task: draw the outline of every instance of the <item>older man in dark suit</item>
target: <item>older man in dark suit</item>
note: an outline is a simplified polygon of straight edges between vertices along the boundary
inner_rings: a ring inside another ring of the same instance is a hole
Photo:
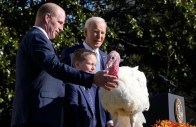
[[[116,87],[115,83],[117,83],[116,78],[109,75],[104,75],[107,73],[102,71],[95,74],[91,74],[81,71],[79,71],[67,65],[60,62],[56,54],[55,49],[50,39],[54,39],[57,34],[63,30],[64,23],[66,18],[65,11],[59,6],[53,3],[46,3],[38,9],[35,22],[35,26],[25,35],[20,43],[19,48],[17,52],[16,65],[16,81],[14,98],[13,102],[12,117],[12,121],[11,126],[18,127],[62,127],[62,114],[63,102],[62,98],[64,97],[64,86],[62,85],[62,81],[66,82],[66,81],[82,85],[86,87],[91,87],[92,83],[110,90]]]
[[[73,54],[76,49],[84,48],[92,51],[95,52],[97,61],[96,64],[96,72],[100,70],[103,70],[107,59],[107,54],[102,51],[99,49],[102,44],[103,44],[105,37],[106,33],[106,29],[107,25],[104,19],[100,17],[92,17],[88,19],[85,24],[84,31],[85,41],[82,43],[78,45],[68,48],[64,49],[61,55],[61,61],[69,65],[72,65],[72,60],[71,62],[72,56]],[[96,94],[95,98],[96,106],[98,106],[99,107],[95,107],[99,110],[99,113],[97,117],[100,121],[101,125],[96,126],[98,127],[104,127],[106,126],[111,127],[113,126],[113,122],[111,116],[109,112],[105,111],[104,110],[100,101],[100,91],[98,86],[93,85],[94,89],[94,93]],[[99,117],[100,116],[102,117]]]

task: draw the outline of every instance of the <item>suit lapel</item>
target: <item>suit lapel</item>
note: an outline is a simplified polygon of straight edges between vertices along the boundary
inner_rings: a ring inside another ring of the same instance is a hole
[[[54,51],[57,56],[57,52],[55,48],[53,43],[50,41],[54,50]]]
[[[100,55],[101,59],[100,64],[101,62],[101,70],[105,70],[105,65],[107,61],[107,57],[105,53],[104,53],[99,50]]]
[[[90,105],[89,101],[90,101],[88,98],[88,96],[85,90],[85,87],[81,86],[78,87],[81,89],[81,90],[88,105],[90,107],[90,111],[93,116],[93,110]]]

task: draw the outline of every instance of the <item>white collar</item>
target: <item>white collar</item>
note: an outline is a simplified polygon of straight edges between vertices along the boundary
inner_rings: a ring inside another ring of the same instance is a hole
[[[88,46],[86,42],[84,40],[83,45],[85,48],[86,49],[90,50],[91,51],[95,52],[99,54],[99,49],[98,48],[94,50],[89,46]]]
[[[43,32],[48,39],[49,39],[49,38],[45,30],[38,26],[32,26],[36,28],[37,28]]]

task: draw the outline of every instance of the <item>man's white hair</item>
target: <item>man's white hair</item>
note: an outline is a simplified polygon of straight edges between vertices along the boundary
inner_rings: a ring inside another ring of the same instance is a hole
[[[83,28],[88,28],[91,23],[94,22],[104,22],[107,28],[107,25],[104,19],[100,17],[92,17],[88,19],[87,20],[85,24],[85,27]]]

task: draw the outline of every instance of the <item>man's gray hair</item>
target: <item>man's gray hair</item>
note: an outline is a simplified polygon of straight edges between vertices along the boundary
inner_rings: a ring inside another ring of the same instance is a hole
[[[107,28],[107,24],[103,18],[99,17],[92,17],[88,19],[87,20],[85,24],[85,27],[83,28],[88,28],[91,23],[94,22],[100,22],[98,21],[103,22],[104,22]]]

